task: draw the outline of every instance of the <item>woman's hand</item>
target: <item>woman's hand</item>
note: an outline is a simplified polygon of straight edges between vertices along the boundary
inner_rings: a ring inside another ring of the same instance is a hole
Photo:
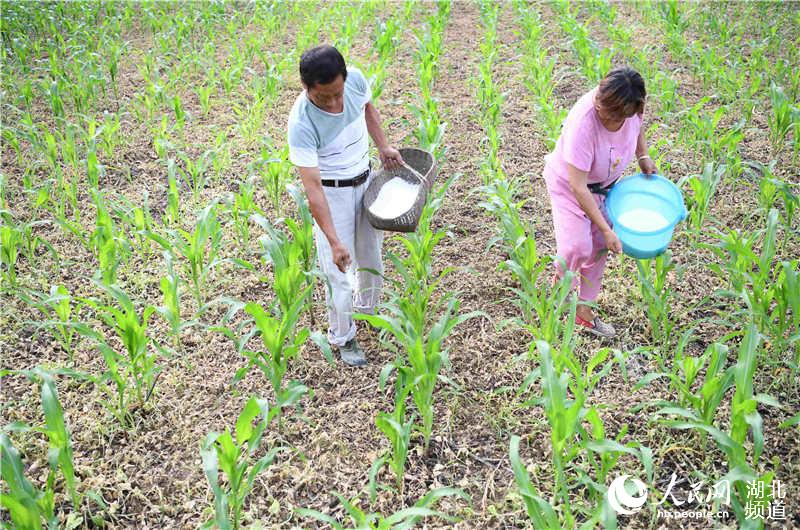
[[[609,228],[603,232],[606,243],[606,248],[610,251],[616,253],[622,253],[622,247],[621,242],[618,237],[612,229]]]
[[[658,169],[652,159],[648,156],[645,156],[639,159],[639,166],[642,172],[646,175],[653,175],[658,173]]]

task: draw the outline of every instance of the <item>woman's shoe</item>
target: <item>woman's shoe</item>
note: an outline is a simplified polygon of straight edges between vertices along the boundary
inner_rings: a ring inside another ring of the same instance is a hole
[[[576,315],[575,320],[576,323],[582,326],[589,332],[603,338],[613,338],[616,334],[615,330],[613,326],[604,322],[597,316],[591,321],[587,321]]]

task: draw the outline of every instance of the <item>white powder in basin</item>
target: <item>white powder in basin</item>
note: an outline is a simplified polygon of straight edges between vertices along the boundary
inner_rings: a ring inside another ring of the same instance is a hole
[[[655,211],[638,208],[627,211],[618,217],[618,222],[629,229],[644,232],[657,231],[669,225],[669,222],[659,213]]]
[[[375,200],[369,207],[369,211],[377,217],[384,219],[394,219],[402,215],[412,208],[415,202],[421,185],[409,182],[400,177],[394,177],[382,186]]]

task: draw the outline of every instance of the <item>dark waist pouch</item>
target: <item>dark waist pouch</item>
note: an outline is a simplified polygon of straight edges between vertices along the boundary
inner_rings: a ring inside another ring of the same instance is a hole
[[[616,183],[618,179],[607,186],[603,187],[599,183],[591,184],[586,184],[591,193],[606,196],[611,189]]]

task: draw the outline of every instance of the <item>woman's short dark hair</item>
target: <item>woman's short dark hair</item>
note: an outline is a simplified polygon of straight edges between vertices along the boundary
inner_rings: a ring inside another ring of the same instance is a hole
[[[312,88],[318,84],[327,84],[333,82],[340,74],[345,81],[347,74],[346,65],[342,55],[337,49],[329,45],[320,45],[304,52],[301,57],[299,68],[301,80],[307,87]]]
[[[627,66],[613,68],[600,82],[597,95],[597,99],[604,109],[617,114],[628,116],[643,113],[646,94],[645,83],[641,75],[635,70]]]

